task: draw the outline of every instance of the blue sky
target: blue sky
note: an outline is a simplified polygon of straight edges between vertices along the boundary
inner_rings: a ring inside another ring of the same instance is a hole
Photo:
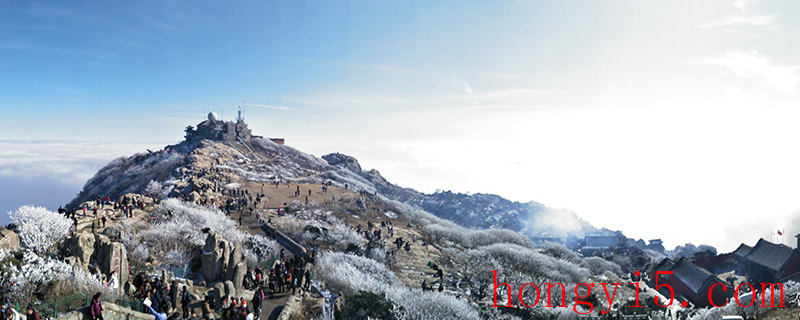
[[[0,134],[12,150],[0,154],[4,211],[35,198],[16,196],[8,185],[47,185],[57,195],[40,201],[44,204],[67,202],[93,171],[112,158],[180,141],[184,126],[199,123],[210,110],[232,120],[239,105],[246,101],[246,118],[256,134],[285,137],[290,145],[319,156],[333,151],[355,155],[366,168],[377,168],[391,181],[427,192],[437,190],[495,193],[519,201],[538,201],[555,207],[571,209],[597,226],[619,229],[634,237],[664,238],[670,246],[690,241],[732,250],[741,241],[752,243],[780,228],[791,234],[800,232],[796,219],[800,155],[798,151],[799,53],[797,4],[790,1],[516,1],[172,1],[150,2],[57,1],[0,1],[0,105],[7,119]],[[55,147],[64,157],[49,157],[40,140],[60,140]],[[661,217],[665,229],[653,231],[645,216]]]

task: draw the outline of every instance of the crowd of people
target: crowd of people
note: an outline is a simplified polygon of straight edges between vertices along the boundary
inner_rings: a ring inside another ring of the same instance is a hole
[[[59,206],[57,212],[67,218],[72,220],[74,226],[78,226],[78,218],[92,218],[91,222],[92,233],[101,228],[105,228],[111,216],[121,212],[124,218],[132,218],[134,209],[144,210],[146,204],[143,197],[135,195],[131,196],[125,195],[116,202],[112,202],[109,196],[104,196],[98,195],[95,201],[91,202],[86,202],[77,207],[69,207]],[[153,199],[154,203],[157,203],[157,199]],[[111,210],[111,215],[107,212]],[[150,197],[149,193],[145,196]]]

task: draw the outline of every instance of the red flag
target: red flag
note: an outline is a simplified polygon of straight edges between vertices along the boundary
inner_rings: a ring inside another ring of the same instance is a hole
[[[782,232],[779,230],[777,231],[778,235],[782,236]]]

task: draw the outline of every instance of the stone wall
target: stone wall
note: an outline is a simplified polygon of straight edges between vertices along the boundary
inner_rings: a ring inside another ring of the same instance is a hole
[[[281,312],[277,318],[277,320],[289,320],[297,307],[300,306],[300,302],[299,302],[297,297],[293,295],[288,298]]]
[[[274,235],[275,240],[280,244],[286,248],[295,255],[301,256],[307,259],[308,255],[305,248],[301,245],[295,241],[273,227],[265,224],[261,227],[267,235]]]
[[[134,311],[130,309],[121,307],[112,303],[102,302],[103,310],[103,316],[104,320],[153,320],[156,318],[152,315]],[[89,307],[82,307],[82,308],[66,314],[55,319],[64,320],[90,320]]]

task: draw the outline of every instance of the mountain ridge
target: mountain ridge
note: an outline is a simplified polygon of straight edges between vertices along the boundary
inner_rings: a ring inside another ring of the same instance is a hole
[[[198,161],[214,160],[209,167],[236,170],[247,180],[273,183],[277,181],[312,183],[331,182],[338,185],[380,195],[421,209],[465,227],[480,229],[502,228],[520,232],[531,238],[565,238],[570,235],[581,237],[587,234],[602,232],[570,211],[550,208],[543,204],[532,201],[525,203],[508,200],[499,195],[478,193],[468,195],[446,191],[427,194],[391,183],[375,169],[364,170],[355,157],[339,153],[331,153],[318,157],[308,154],[289,146],[276,144],[268,139],[253,137],[251,141],[239,141],[187,140],[154,152],[140,153],[112,160],[89,179],[80,192],[68,206],[73,207],[82,202],[94,200],[99,196],[115,198],[131,192],[145,193],[150,180],[170,186],[170,196],[185,196],[200,188],[180,182],[184,171],[196,169]]]

